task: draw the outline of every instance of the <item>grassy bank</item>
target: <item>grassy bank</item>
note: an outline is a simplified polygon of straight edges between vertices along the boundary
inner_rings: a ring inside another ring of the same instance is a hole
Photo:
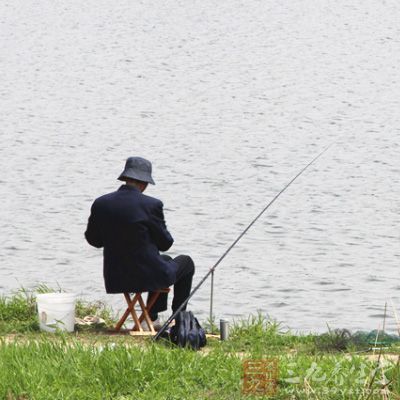
[[[278,368],[277,391],[271,399],[400,399],[400,371],[397,359],[400,349],[396,343],[386,344],[383,350],[370,351],[370,340],[358,340],[344,331],[334,331],[324,335],[294,335],[289,332],[282,332],[278,325],[259,316],[237,323],[232,327],[230,340],[224,342],[214,339],[200,352],[176,348],[168,343],[153,343],[150,338],[140,339],[129,336],[107,334],[106,329],[94,330],[90,328],[70,334],[46,334],[38,332],[34,295],[21,291],[17,295],[0,299],[0,399],[120,399],[255,399],[261,397],[243,393],[243,360],[276,359]],[[111,310],[98,303],[79,302],[78,315],[99,314],[112,326]]]

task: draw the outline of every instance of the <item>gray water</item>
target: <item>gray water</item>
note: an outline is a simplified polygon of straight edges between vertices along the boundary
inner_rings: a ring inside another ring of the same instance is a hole
[[[116,309],[123,307],[121,296],[104,294],[101,251],[91,248],[82,238],[91,204],[95,197],[118,188],[117,178],[128,155],[140,155],[152,160],[157,185],[148,189],[148,194],[163,199],[167,224],[176,241],[169,254],[189,253],[197,264],[197,283],[247,225],[299,170],[330,143],[335,144],[287,190],[220,264],[215,275],[214,317],[239,318],[260,312],[282,322],[282,326],[301,331],[326,331],[326,325],[356,329],[375,329],[382,324],[384,304],[388,303],[388,325],[394,329],[393,307],[400,308],[400,186],[399,181],[400,5],[397,1],[357,0],[301,0],[151,1],[53,1],[13,0],[0,3],[0,166],[1,202],[0,293],[9,293],[21,286],[31,288],[40,283],[76,292],[86,298],[103,299]],[[189,305],[204,321],[208,315],[210,286],[208,280]]]

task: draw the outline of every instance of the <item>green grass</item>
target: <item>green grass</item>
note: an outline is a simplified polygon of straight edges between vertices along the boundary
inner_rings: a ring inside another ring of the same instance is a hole
[[[243,360],[276,359],[279,367],[278,390],[274,399],[357,399],[361,400],[382,399],[381,390],[386,387],[389,399],[399,399],[400,387],[400,367],[394,354],[400,354],[396,341],[383,351],[393,354],[391,358],[382,355],[380,363],[367,352],[355,353],[366,349],[365,344],[355,343],[350,335],[343,331],[333,330],[323,335],[297,335],[283,331],[278,323],[265,319],[262,315],[252,316],[246,320],[237,322],[232,326],[230,340],[222,342],[216,339],[211,339],[205,349],[199,352],[176,348],[172,344],[120,335],[113,336],[101,331],[79,331],[72,334],[50,334],[38,332],[34,295],[22,290],[14,295],[0,300],[0,325],[2,329],[0,337],[0,399],[12,400],[85,399],[127,400],[132,399],[258,399],[262,397],[242,393]],[[81,301],[77,308],[78,316],[97,314],[113,324],[111,311],[101,303],[89,303]]]
[[[222,345],[215,344],[206,352],[195,352],[148,341],[140,346],[128,346],[129,338],[123,343],[88,344],[67,336],[58,336],[58,341],[39,337],[26,341],[21,338],[10,343],[0,342],[0,398],[9,399],[144,399],[225,399],[256,398],[242,394],[243,358],[252,358],[239,354],[227,353]],[[323,399],[355,399],[354,394],[362,395],[363,388],[367,388],[372,380],[372,387],[376,392],[371,398],[375,399],[382,398],[378,391],[381,386],[381,370],[376,381],[372,378],[376,363],[360,356],[345,357],[340,353],[333,355],[292,355],[283,353],[275,356],[279,361],[279,390],[274,398],[279,399],[293,398],[298,399],[318,398]],[[384,371],[388,380],[394,377],[396,381],[388,387],[394,393],[398,393],[399,368],[394,361],[387,364]],[[367,399],[367,395],[359,398]],[[265,357],[271,356],[266,352]]]
[[[33,294],[23,289],[21,289],[14,295],[10,297],[0,296],[0,334],[20,332],[25,332],[36,331],[39,327],[37,319],[36,306],[36,300]]]
[[[161,345],[150,344],[143,348],[120,345],[99,347],[95,346],[85,346],[79,343],[53,343],[41,341],[36,343],[0,345],[0,398],[16,398],[23,396],[34,399],[118,399],[128,398],[145,399],[186,399],[191,392],[195,398],[210,398],[210,395],[224,392],[240,393],[240,360],[234,356],[227,357],[224,353],[215,351],[212,355],[205,357],[199,353],[178,349],[171,349]],[[234,387],[228,387],[234,381]]]
[[[263,356],[267,351],[269,355],[280,354],[290,352],[312,352],[315,348],[315,341],[317,336],[313,335],[295,335],[288,331],[284,332],[276,321],[268,320],[260,314],[255,316],[251,316],[246,320],[242,320],[234,323],[232,331],[230,334],[230,340],[222,344],[226,351],[235,352],[239,351],[250,354],[252,357]]]

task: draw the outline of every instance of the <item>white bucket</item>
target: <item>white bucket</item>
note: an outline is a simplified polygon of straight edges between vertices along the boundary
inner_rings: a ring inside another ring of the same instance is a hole
[[[75,316],[75,310],[76,294],[68,293],[46,293],[46,294],[37,294],[37,303],[39,323],[41,330],[49,332],[55,332],[56,330],[60,330],[70,332],[74,332]]]

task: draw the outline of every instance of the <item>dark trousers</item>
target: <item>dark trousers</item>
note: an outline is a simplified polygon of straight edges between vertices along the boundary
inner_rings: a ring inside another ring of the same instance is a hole
[[[178,268],[174,285],[174,295],[172,303],[172,310],[174,313],[187,298],[191,292],[192,280],[195,270],[194,262],[188,255],[180,255],[173,259],[178,264]],[[168,293],[161,293],[152,308],[150,314],[151,320],[156,320],[159,312],[167,310]],[[167,260],[172,260],[172,258],[166,255],[162,255],[163,258]],[[149,292],[148,299],[149,299],[153,292]],[[186,305],[183,308],[184,311],[186,309]]]

